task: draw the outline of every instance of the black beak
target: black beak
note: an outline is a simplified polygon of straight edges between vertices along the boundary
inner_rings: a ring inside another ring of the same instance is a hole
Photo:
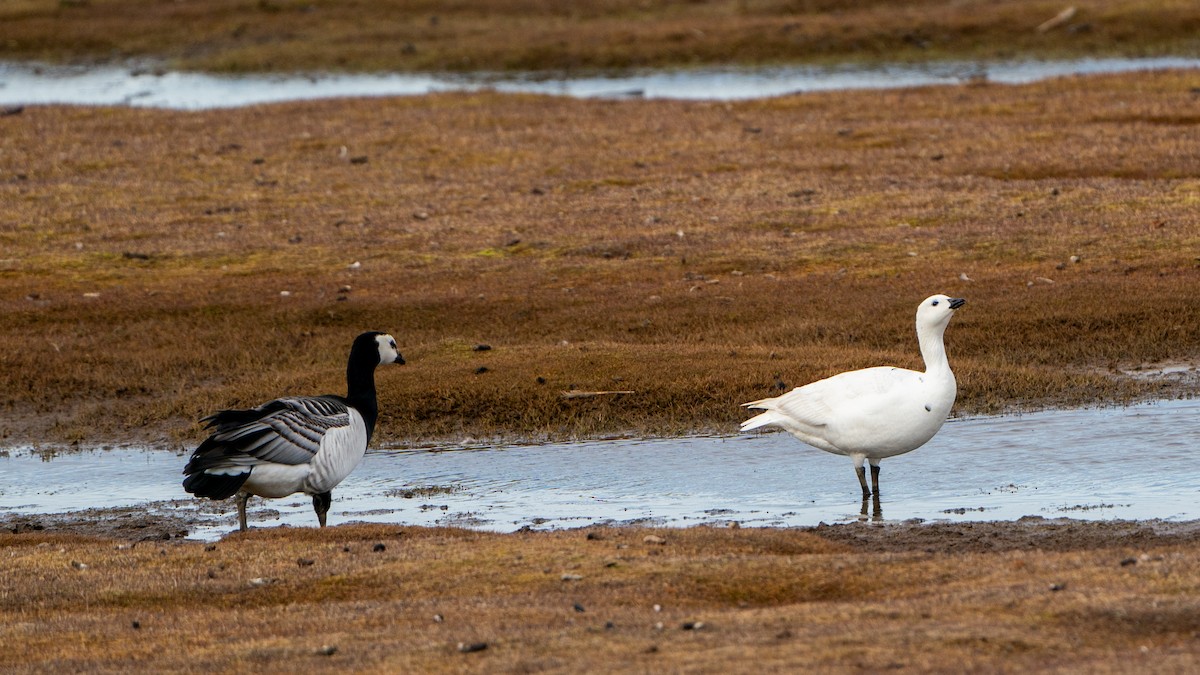
[[[393,363],[400,365],[404,365],[406,363],[403,357],[397,351],[397,355],[395,360]]]
[[[949,302],[950,307],[952,310],[956,310],[966,303],[966,300],[962,298],[952,298]]]

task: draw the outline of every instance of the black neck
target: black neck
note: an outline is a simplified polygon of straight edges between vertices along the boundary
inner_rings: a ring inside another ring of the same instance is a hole
[[[351,406],[359,411],[365,421],[368,442],[372,436],[378,415],[378,408],[374,376],[375,367],[378,363],[378,352],[372,343],[371,349],[353,349],[350,355],[347,368],[347,400]]]

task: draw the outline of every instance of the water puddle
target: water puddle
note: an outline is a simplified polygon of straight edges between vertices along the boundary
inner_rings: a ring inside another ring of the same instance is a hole
[[[230,76],[118,66],[60,67],[21,63],[0,63],[0,105],[49,104],[120,105],[181,109],[225,108],[283,101],[338,97],[415,95],[449,91],[491,90],[582,97],[636,97],[705,100],[737,100],[825,90],[875,89],[954,84],[981,79],[1004,84],[1018,84],[1062,76],[1175,68],[1200,69],[1199,58],[1166,57],[1158,58],[1112,58],[1063,61],[1023,61],[983,63],[892,64],[879,66],[732,68],[637,72],[620,76],[556,77],[543,74],[510,75],[492,74],[306,74]]]
[[[626,523],[676,526],[738,522],[744,526],[801,526],[861,520],[859,491],[850,460],[812,449],[779,432],[756,435],[595,442],[444,450],[374,451],[335,493],[329,524],[360,522],[461,526],[497,531]],[[908,455],[885,460],[882,465],[882,518],[892,521],[912,519],[959,521],[1014,520],[1028,515],[1082,519],[1200,519],[1200,478],[1193,466],[1194,442],[1200,434],[1200,401],[1188,400],[1118,408],[1071,410],[950,421],[932,442]],[[197,523],[189,536],[205,539],[217,538],[237,527],[232,502],[215,503],[188,498],[179,485],[186,456],[166,451],[118,449],[44,456],[28,449],[10,449],[0,459],[0,515],[51,514],[98,508],[136,507],[150,514],[181,515]],[[315,526],[310,500],[301,495],[281,500],[251,500],[252,526]]]

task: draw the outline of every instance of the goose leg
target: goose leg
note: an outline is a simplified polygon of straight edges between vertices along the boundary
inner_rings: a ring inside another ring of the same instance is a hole
[[[332,497],[331,492],[325,492],[319,494],[313,495],[313,501],[314,509],[317,515],[320,527],[326,527],[327,513],[330,507]]]
[[[879,478],[880,468],[878,460],[871,460],[870,463],[872,489],[872,493],[878,497],[879,493]]]
[[[860,456],[861,457],[853,457],[856,474],[862,488],[864,500],[871,495],[871,492],[866,481],[866,477],[864,463],[865,458]]]
[[[238,513],[239,531],[245,531],[248,529],[247,524],[246,508],[248,499],[250,495],[249,493],[239,491],[236,496],[236,502]]]

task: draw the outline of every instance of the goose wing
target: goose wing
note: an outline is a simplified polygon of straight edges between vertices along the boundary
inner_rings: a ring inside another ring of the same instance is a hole
[[[219,466],[250,466],[266,462],[295,465],[309,463],[320,449],[323,440],[332,430],[349,427],[351,423],[350,410],[345,400],[337,396],[280,398],[250,410],[223,410],[201,420],[214,431],[196,450],[184,472],[188,474]]]
[[[747,408],[775,411],[809,427],[822,427],[834,422],[848,411],[862,412],[881,411],[899,403],[906,389],[906,383],[919,374],[905,369],[890,367],[875,367],[843,373],[799,387],[781,396],[744,404]]]

